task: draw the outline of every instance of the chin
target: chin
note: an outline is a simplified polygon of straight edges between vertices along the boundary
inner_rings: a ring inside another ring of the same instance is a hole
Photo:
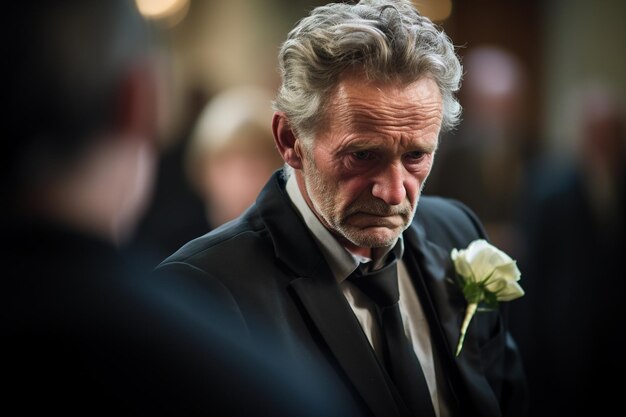
[[[381,247],[388,247],[396,241],[400,234],[399,232],[390,230],[385,228],[385,230],[375,230],[380,228],[375,227],[371,228],[363,229],[349,233],[344,234],[347,240],[360,247],[374,248]]]

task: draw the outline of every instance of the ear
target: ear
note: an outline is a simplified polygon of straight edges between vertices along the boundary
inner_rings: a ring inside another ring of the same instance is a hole
[[[272,121],[272,129],[276,145],[284,161],[294,169],[302,169],[302,153],[300,150],[298,140],[290,125],[286,116],[283,112],[275,112]]]

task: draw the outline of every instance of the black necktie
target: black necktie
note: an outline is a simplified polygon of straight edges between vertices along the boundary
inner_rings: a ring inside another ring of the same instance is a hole
[[[376,304],[379,315],[381,328],[384,340],[384,364],[391,378],[412,414],[416,416],[428,416],[435,417],[435,413],[427,384],[419,361],[415,354],[411,343],[405,334],[398,302],[399,296],[397,273],[397,259],[395,253],[391,252],[387,263],[383,268],[369,272],[362,272],[359,267],[349,278],[352,282]]]

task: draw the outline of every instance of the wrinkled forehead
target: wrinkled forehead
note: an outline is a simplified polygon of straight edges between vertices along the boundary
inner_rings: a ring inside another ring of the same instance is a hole
[[[325,107],[327,127],[337,122],[343,124],[376,122],[393,125],[404,125],[408,127],[425,119],[441,123],[442,103],[441,93],[435,81],[426,75],[416,81],[406,81],[398,79],[386,81],[370,80],[359,74],[345,74],[340,80],[329,96],[329,99]]]

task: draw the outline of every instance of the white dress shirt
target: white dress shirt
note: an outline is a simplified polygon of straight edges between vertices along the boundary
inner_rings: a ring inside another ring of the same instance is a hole
[[[309,207],[301,193],[294,175],[291,175],[287,182],[286,189],[289,196],[316,240],[342,291],[372,346],[377,355],[382,359],[382,343],[379,325],[376,320],[374,303],[353,284],[346,279],[358,267],[359,263],[371,261],[371,259],[353,254],[340,244],[322,224]],[[415,352],[423,370],[437,417],[448,417],[449,413],[439,392],[434,359],[431,344],[430,330],[420,303],[404,263],[400,258],[398,265],[399,295],[399,304],[406,333],[412,343]],[[378,262],[382,264],[387,254],[395,245],[391,245]],[[403,245],[401,236],[398,244]],[[443,385],[443,381],[439,381],[439,385]]]

